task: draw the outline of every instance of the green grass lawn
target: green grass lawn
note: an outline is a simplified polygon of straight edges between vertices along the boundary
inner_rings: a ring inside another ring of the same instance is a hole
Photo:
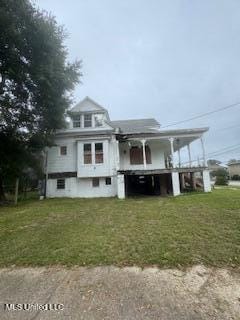
[[[147,265],[172,266],[186,266],[198,263],[219,266],[240,266],[240,189],[219,189],[210,194],[196,193],[185,195],[175,198],[148,197],[144,198],[132,198],[124,200],[113,199],[52,199],[41,201],[25,201],[14,207],[0,207],[0,266],[19,265],[52,265],[56,264],[73,265],[136,265],[143,266]]]

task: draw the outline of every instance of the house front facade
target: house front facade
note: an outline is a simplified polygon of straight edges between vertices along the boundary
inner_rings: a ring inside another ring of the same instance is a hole
[[[238,176],[240,177],[240,161],[238,160],[237,160],[234,162],[228,163],[228,170],[230,179],[231,179]]]
[[[122,199],[128,196],[140,194],[145,195],[178,195],[188,187],[195,188],[199,185],[206,192],[211,191],[209,173],[206,164],[204,148],[202,137],[208,128],[201,128],[161,131],[159,125],[155,119],[144,119],[111,121],[107,110],[86,96],[86,98],[69,111],[70,120],[68,129],[59,130],[55,136],[55,145],[46,151],[45,171],[46,181],[46,197],[112,197],[117,196]],[[190,143],[198,138],[202,141],[203,163],[195,168],[192,164]],[[187,165],[181,163],[181,148],[188,148],[189,161]]]

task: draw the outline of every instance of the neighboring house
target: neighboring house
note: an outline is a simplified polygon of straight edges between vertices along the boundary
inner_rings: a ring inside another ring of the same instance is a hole
[[[228,170],[230,179],[234,176],[238,176],[236,175],[240,176],[240,160],[237,161],[228,163]]]
[[[55,137],[55,146],[46,151],[46,197],[110,197],[116,196],[120,198],[137,193],[161,195],[168,194],[179,195],[185,184],[185,179],[192,179],[194,186],[194,174],[200,171],[203,178],[203,189],[207,192],[211,191],[209,172],[206,165],[196,167],[192,167],[190,143],[197,139],[202,139],[202,135],[209,129],[203,128],[159,131],[159,123],[154,119],[144,119],[111,121],[107,110],[87,97],[69,111],[70,120],[69,129],[58,130]],[[188,147],[189,163],[187,167],[182,167],[180,149]],[[204,148],[202,140],[203,154],[204,159]]]

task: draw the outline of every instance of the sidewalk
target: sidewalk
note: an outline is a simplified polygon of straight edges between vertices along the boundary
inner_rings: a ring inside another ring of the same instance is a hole
[[[166,270],[154,268],[141,269],[136,267],[123,268],[109,267],[84,268],[78,267],[69,269],[62,267],[38,268],[9,268],[0,270],[0,319],[32,319],[65,319],[128,320],[135,319],[188,320],[209,319],[226,320],[240,319],[240,272],[223,269],[215,269],[196,266],[185,271],[173,269]],[[4,311],[4,303],[20,304],[24,303],[47,304],[63,304],[63,311]]]

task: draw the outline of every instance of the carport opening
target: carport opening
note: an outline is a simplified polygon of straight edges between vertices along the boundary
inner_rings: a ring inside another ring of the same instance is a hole
[[[126,196],[149,195],[160,195],[164,196],[165,195],[172,194],[172,187],[171,174],[159,174],[157,175],[125,175],[125,188]]]

